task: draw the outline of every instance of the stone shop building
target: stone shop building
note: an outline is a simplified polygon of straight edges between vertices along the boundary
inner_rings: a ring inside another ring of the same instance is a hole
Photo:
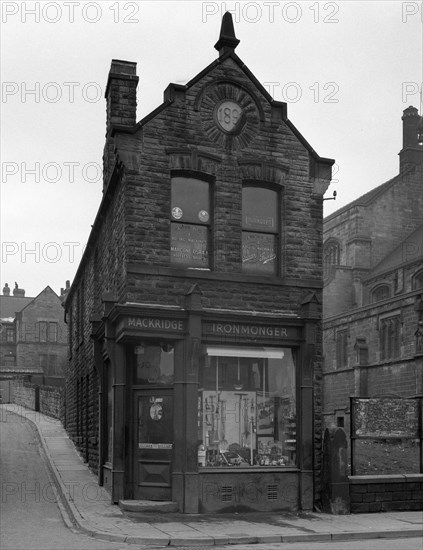
[[[217,45],[219,57],[185,85],[169,84],[162,105],[136,123],[136,64],[113,59],[107,85],[107,134],[104,152],[104,194],[85,252],[65,303],[70,335],[70,365],[66,389],[66,428],[114,502],[142,500],[172,501],[182,513],[311,509],[319,496],[322,421],[321,388],[322,200],[330,181],[333,160],[319,157],[287,117],[287,105],[274,100],[234,52],[238,44],[230,13],[226,13]]]

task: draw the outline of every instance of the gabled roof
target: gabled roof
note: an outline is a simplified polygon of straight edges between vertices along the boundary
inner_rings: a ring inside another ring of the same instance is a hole
[[[383,273],[388,272],[402,265],[414,263],[419,261],[423,264],[423,223],[407,237],[389,254],[376,265],[367,276],[366,279],[370,279]]]
[[[342,213],[356,206],[367,206],[373,202],[377,197],[381,195],[386,191],[393,185],[403,177],[403,174],[396,176],[371,190],[358,198],[337,210],[331,214],[324,218],[324,222],[334,219]]]
[[[21,311],[23,311],[27,307],[32,304],[31,303],[36,301],[40,296],[48,290],[50,290],[59,301],[60,302],[61,302],[60,298],[52,288],[48,285],[35,297],[30,299],[30,302],[25,305],[22,309]]]
[[[332,159],[320,157],[310,144],[287,117],[287,103],[274,100],[267,90],[238,56],[234,51],[239,42],[236,38],[233,29],[232,15],[227,11],[223,17],[221,30],[219,40],[215,46],[220,54],[218,58],[207,66],[195,76],[186,85],[174,84],[170,84],[168,90],[173,88],[184,92],[194,85],[217,66],[223,63],[226,59],[231,58],[251,81],[256,88],[265,98],[269,103],[282,109],[284,122],[314,159],[331,166],[336,162]],[[142,119],[131,129],[116,127],[115,130],[119,131],[132,133],[136,131],[156,116],[173,102],[168,96],[165,101],[154,110]]]
[[[36,297],[9,296],[0,295],[0,319],[4,319],[13,317],[14,319],[16,313],[23,311],[27,307],[46,291],[47,289],[51,291],[57,298],[60,303],[60,298],[48,284]]]
[[[14,296],[8,296],[0,295],[0,319],[6,318],[15,317],[15,313],[19,312],[29,304],[34,298],[30,297]]]

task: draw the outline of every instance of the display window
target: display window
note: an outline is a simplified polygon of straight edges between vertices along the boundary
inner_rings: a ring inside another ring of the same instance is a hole
[[[140,385],[152,385],[167,386],[172,385],[174,378],[174,353],[173,346],[168,343],[150,341],[146,341],[133,347],[135,361],[133,373],[134,379],[134,383]]]
[[[296,413],[295,350],[288,348],[277,348],[263,347],[253,348],[217,347],[209,346],[200,371],[198,405],[198,433],[199,437],[198,458],[199,467],[296,467]]]

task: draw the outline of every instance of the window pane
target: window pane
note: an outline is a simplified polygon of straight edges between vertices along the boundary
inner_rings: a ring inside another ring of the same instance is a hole
[[[174,373],[174,357],[173,348],[170,346],[155,344],[145,344],[134,347],[135,357],[135,383],[140,384],[169,385],[173,383]]]
[[[198,224],[208,224],[210,220],[209,195],[209,184],[204,181],[191,178],[176,177],[172,179],[171,206],[172,220]]]
[[[216,355],[223,348],[209,349],[200,373],[199,408],[198,422],[200,446],[199,453],[199,465],[211,467],[254,466],[258,467],[295,466],[296,460],[296,407],[295,366],[291,348],[260,348],[254,357],[253,347],[244,352],[244,348],[228,348],[230,355],[224,352],[220,355]]]
[[[42,321],[40,322],[39,323],[39,341],[43,342],[47,341],[47,322]]]
[[[262,233],[257,233],[243,232],[242,237],[242,254],[243,272],[258,272],[268,274],[275,274],[277,270],[277,240],[275,235],[270,235]]]
[[[171,223],[171,262],[175,264],[181,264],[192,267],[208,267],[208,226],[190,225],[179,223]]]
[[[244,187],[242,194],[242,221],[243,229],[254,231],[259,231],[275,233],[278,231],[278,207],[277,192],[260,187]]]
[[[49,322],[48,327],[48,340],[51,342],[56,342],[57,340],[57,323],[55,322]]]

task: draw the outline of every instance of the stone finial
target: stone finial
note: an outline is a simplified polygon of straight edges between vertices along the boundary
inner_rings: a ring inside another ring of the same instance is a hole
[[[220,34],[218,42],[214,46],[216,50],[218,50],[220,56],[229,51],[234,51],[238,44],[239,44],[240,40],[236,38],[233,24],[232,15],[230,12],[226,12],[223,16],[222,21]]]

